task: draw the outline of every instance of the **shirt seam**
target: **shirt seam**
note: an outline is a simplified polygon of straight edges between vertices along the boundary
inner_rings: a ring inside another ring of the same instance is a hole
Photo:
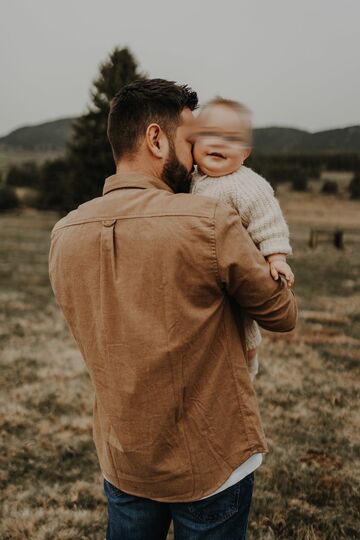
[[[204,217],[210,219],[212,218],[207,214],[203,214],[171,213],[163,213],[159,214],[144,214],[128,216],[105,216],[80,220],[55,227],[53,232],[66,228],[73,226],[89,223],[94,223],[103,221],[120,220],[137,219],[141,218],[160,217]]]

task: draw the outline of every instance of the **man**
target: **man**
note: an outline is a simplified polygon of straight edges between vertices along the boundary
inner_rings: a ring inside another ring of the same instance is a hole
[[[239,317],[234,318],[234,306],[244,310],[263,327],[275,331],[289,331],[295,326],[296,308],[292,291],[271,278],[267,264],[247,235],[236,212],[211,199],[187,194],[192,168],[192,111],[197,107],[197,95],[187,87],[159,79],[134,82],[120,90],[112,102],[108,123],[108,134],[116,164],[116,173],[105,181],[103,196],[84,204],[57,223],[53,229],[50,256],[50,277],[55,294],[86,362],[95,391],[94,416],[94,438],[108,502],[107,540],[165,540],[172,518],[176,539],[245,539],[253,483],[253,471],[261,462],[261,454],[267,451],[255,394],[248,373]]]

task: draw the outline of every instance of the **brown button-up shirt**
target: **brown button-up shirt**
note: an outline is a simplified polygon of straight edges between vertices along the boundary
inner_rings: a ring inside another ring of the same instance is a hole
[[[102,472],[111,483],[128,493],[164,502],[182,502],[200,499],[216,490],[237,467],[254,453],[267,451],[255,394],[247,370],[239,309],[244,310],[263,327],[275,331],[289,331],[295,326],[296,306],[292,292],[270,277],[268,265],[253,244],[234,210],[212,199],[188,194],[175,194],[161,179],[132,173],[114,175],[105,181],[104,195],[80,206],[58,222],[53,229],[50,256],[50,278],[56,298],[75,337],[87,366],[95,391],[94,416],[94,439]]]

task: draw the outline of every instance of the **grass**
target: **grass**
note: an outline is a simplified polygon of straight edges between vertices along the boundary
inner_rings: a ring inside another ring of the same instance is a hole
[[[358,459],[360,448],[358,380],[360,375],[360,252],[356,238],[341,253],[325,243],[313,250],[307,247],[309,227],[321,220],[331,226],[333,221],[353,228],[357,223],[360,204],[305,194],[279,193],[290,224],[295,255],[291,262],[296,274],[296,291],[301,312],[300,324],[293,333],[281,335],[265,333],[260,353],[261,363],[256,385],[270,452],[256,475],[249,530],[249,540],[342,540],[360,538],[360,467]],[[82,359],[53,299],[47,276],[47,259],[50,230],[57,216],[29,211],[0,215],[0,339],[2,384],[1,411],[0,494],[1,500],[0,539],[5,540],[99,540],[104,538],[107,516],[100,472],[92,439],[92,387]]]

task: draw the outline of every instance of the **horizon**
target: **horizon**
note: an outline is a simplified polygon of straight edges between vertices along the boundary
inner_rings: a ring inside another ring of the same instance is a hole
[[[360,127],[360,122],[355,124],[341,126],[337,126],[318,130],[314,131],[290,125],[280,125],[276,124],[268,125],[253,126],[253,130],[268,129],[289,129],[304,132],[311,134],[321,133],[325,132],[330,131]],[[19,130],[27,128],[32,128],[36,127],[50,123],[65,120],[76,119],[80,117],[81,115],[77,116],[63,116],[47,120],[34,123],[21,125],[11,130],[4,134],[0,134],[0,140],[6,137]]]

